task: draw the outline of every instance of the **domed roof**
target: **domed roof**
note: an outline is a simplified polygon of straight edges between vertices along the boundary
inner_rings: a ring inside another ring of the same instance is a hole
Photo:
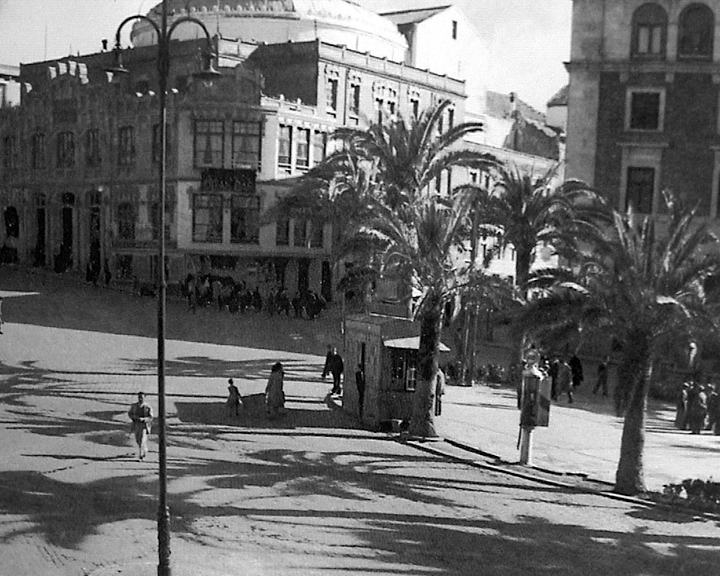
[[[168,0],[168,18],[170,22],[183,16],[191,16],[203,22],[212,35],[218,31],[224,38],[237,38],[244,41],[259,43],[303,42],[318,38],[327,43],[346,46],[352,49],[398,61],[404,60],[407,42],[391,21],[348,0]],[[151,26],[140,19],[133,27],[131,38],[135,46],[154,44],[156,40]],[[184,39],[195,38],[203,34],[191,23],[179,25],[173,33],[173,39]],[[162,7],[160,3],[149,11],[148,16],[155,21],[160,20]]]

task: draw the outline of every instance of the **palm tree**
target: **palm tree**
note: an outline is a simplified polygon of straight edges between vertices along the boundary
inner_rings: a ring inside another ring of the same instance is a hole
[[[635,494],[645,490],[643,462],[647,400],[654,366],[668,341],[686,348],[709,331],[718,334],[717,320],[704,292],[705,279],[720,273],[720,259],[717,238],[709,232],[706,223],[697,223],[694,210],[687,209],[670,194],[665,192],[664,196],[669,215],[666,231],[658,231],[659,223],[651,217],[638,218],[630,209],[626,214],[613,213],[612,226],[603,234],[596,234],[592,239],[592,252],[584,255],[578,263],[578,272],[572,280],[556,276],[549,292],[527,305],[522,317],[523,325],[546,338],[565,334],[574,330],[599,330],[608,338],[612,338],[620,345],[619,394],[624,400],[624,421],[620,458],[616,475],[615,491],[624,494]]]
[[[382,272],[405,280],[420,297],[414,306],[414,318],[420,322],[420,341],[418,355],[418,382],[416,387],[409,434],[420,437],[435,437],[434,414],[435,380],[437,376],[441,327],[446,303],[457,298],[464,286],[466,269],[461,257],[464,220],[467,207],[460,199],[453,202],[439,198],[436,194],[425,191],[417,193],[411,204],[405,204],[401,211],[384,205],[377,208],[375,216],[357,230],[355,237],[356,245],[371,244],[381,249]]]
[[[522,171],[513,165],[499,169],[499,180],[491,190],[469,186],[458,189],[461,195],[475,195],[474,203],[483,217],[483,227],[485,231],[496,236],[499,241],[495,247],[498,251],[510,245],[515,249],[515,281],[519,302],[526,300],[531,269],[538,249],[543,246],[551,247],[557,254],[573,253],[578,238],[582,236],[579,231],[595,222],[603,213],[596,208],[600,197],[585,183],[575,180],[569,180],[556,185],[558,165],[553,166],[539,178],[531,171]],[[514,363],[520,363],[523,347],[523,334],[517,333],[514,345]]]

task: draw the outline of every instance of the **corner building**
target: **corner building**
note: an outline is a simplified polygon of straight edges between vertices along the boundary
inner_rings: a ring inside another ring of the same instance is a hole
[[[166,231],[169,282],[182,281],[189,273],[231,276],[261,290],[282,285],[292,294],[310,287],[331,300],[335,282],[331,263],[332,227],[319,220],[282,219],[274,225],[260,225],[260,216],[312,166],[323,160],[333,145],[331,134],[340,126],[364,127],[382,112],[408,117],[441,99],[453,100],[451,121],[461,121],[464,114],[465,82],[404,64],[406,41],[390,21],[343,0],[236,1],[220,9],[216,0],[171,0],[171,21],[187,14],[205,22],[209,30],[221,32],[214,38],[222,77],[208,85],[192,76],[201,70],[204,41],[196,40],[196,25],[178,25],[178,40],[172,42],[169,81]],[[134,47],[123,50],[123,64],[130,74],[119,75],[106,71],[115,65],[114,54],[106,50],[95,54],[21,65],[22,104],[0,111],[0,204],[4,218],[0,225],[0,260],[79,273],[108,266],[116,282],[154,282],[159,266],[157,259],[160,214],[157,176],[160,157],[157,91],[157,47],[146,23],[139,21],[131,32]],[[159,5],[148,14],[158,18]]]
[[[661,191],[666,188],[685,195],[690,202],[698,204],[701,216],[716,218],[719,210],[720,158],[720,1],[659,0],[654,2],[638,0],[573,0],[571,59],[566,65],[570,75],[567,138],[567,177],[580,179],[599,187],[621,211],[631,205],[641,214],[657,214],[662,206]]]

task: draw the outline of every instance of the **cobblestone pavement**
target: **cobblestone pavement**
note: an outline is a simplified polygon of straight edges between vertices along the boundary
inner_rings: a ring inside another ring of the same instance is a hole
[[[318,378],[323,356],[257,347],[197,343],[170,339],[168,343],[168,441],[173,573],[205,575],[438,574],[542,574],[715,575],[720,554],[717,520],[603,496],[486,467],[476,467],[361,428],[326,398],[329,385]],[[138,389],[146,390],[153,407],[155,340],[143,336],[89,332],[55,323],[22,323],[8,297],[4,307],[6,325],[0,343],[0,570],[0,576],[154,574],[156,563],[157,456],[153,434],[149,460],[136,461],[130,443],[126,410]],[[281,421],[266,421],[259,397],[273,361],[286,363],[289,416]],[[245,413],[237,420],[228,419],[223,412],[226,378],[233,376],[247,402]],[[447,447],[439,441],[420,448]]]

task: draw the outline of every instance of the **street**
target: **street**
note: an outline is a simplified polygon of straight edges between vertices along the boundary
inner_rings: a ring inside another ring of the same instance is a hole
[[[576,491],[477,468],[418,450],[388,435],[364,430],[326,398],[330,383],[320,379],[326,337],[309,338],[308,322],[275,318],[276,348],[176,340],[171,330],[192,319],[178,302],[171,309],[167,359],[169,482],[173,573],[206,575],[433,574],[552,574],[715,575],[720,551],[717,520]],[[100,305],[109,295],[79,285],[60,297],[58,284],[22,288],[27,279],[9,280],[3,268],[0,283],[5,323],[0,341],[0,462],[1,574],[11,576],[153,574],[156,566],[157,458],[155,432],[151,437],[149,459],[138,462],[130,441],[127,408],[141,389],[156,407],[155,340],[150,336],[110,330],[111,311],[97,310],[106,325],[83,331],[74,312]],[[468,430],[466,441],[511,461],[517,412],[509,407],[508,390],[450,388],[440,423],[455,434]],[[607,457],[590,447],[575,468],[605,459],[611,471],[617,447],[604,418],[589,410],[553,406],[551,426],[595,417],[583,441],[593,438],[606,443]],[[259,399],[274,361],[285,364],[289,415],[283,420],[266,421]],[[536,432],[536,465],[566,465],[551,429]],[[245,413],[236,421],[223,414],[228,377],[233,377],[247,403]],[[115,305],[130,317],[143,318],[153,302],[115,294]],[[209,309],[207,318],[196,319],[192,331],[218,323],[217,333],[229,334]],[[715,437],[702,435],[696,452],[715,450]],[[62,314],[51,315],[53,297],[68,303]],[[578,424],[564,436],[576,438]],[[683,442],[678,434],[666,446]],[[257,341],[267,342],[269,336],[256,334]],[[579,454],[574,443],[565,451]]]

